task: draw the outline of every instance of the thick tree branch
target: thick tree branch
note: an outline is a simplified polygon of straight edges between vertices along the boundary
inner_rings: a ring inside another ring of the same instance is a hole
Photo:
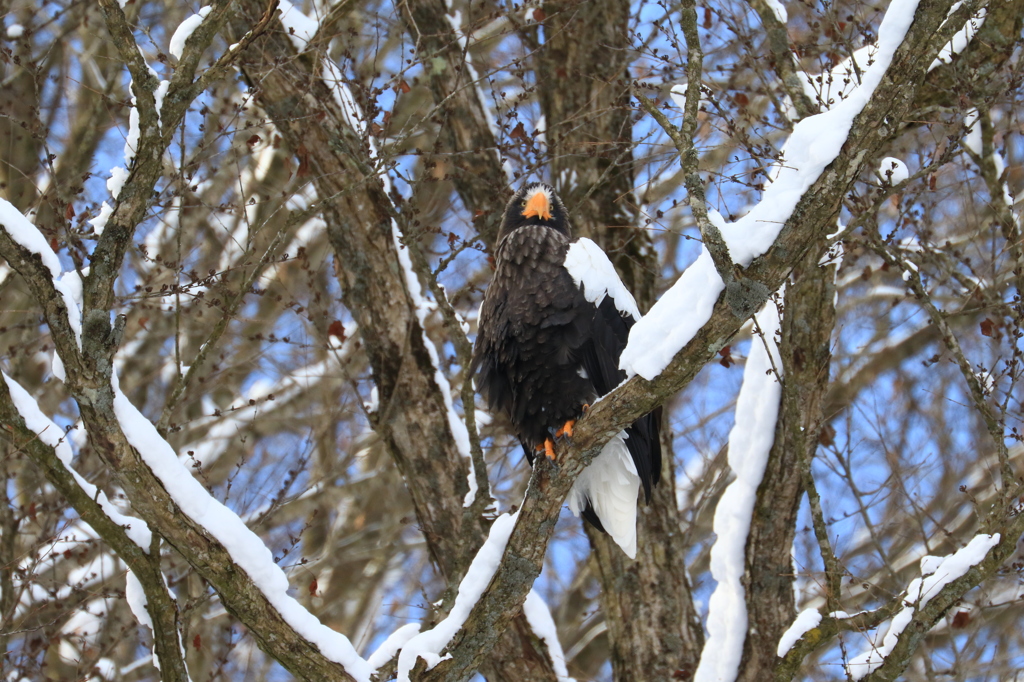
[[[487,103],[482,101],[469,64],[468,42],[462,42],[448,20],[448,9],[442,0],[404,0],[401,4],[403,18],[407,31],[417,45],[416,55],[424,68],[435,104],[442,112],[436,152],[432,157],[442,160],[464,206],[472,217],[477,232],[488,246],[494,245],[508,188],[508,179],[502,167],[501,151],[486,114]]]
[[[754,682],[770,678],[776,664],[775,646],[795,617],[792,549],[796,530],[796,520],[803,491],[814,492],[808,485],[810,465],[818,446],[819,434],[824,423],[823,404],[829,383],[830,347],[836,316],[835,307],[835,265],[820,266],[817,254],[823,247],[824,238],[820,238],[794,271],[786,287],[779,350],[783,365],[781,402],[775,436],[763,479],[758,489],[745,555],[745,581],[748,623],[739,679]],[[824,545],[822,555],[826,568],[827,599],[832,611],[838,610],[840,578],[830,546]]]
[[[380,409],[369,416],[403,475],[434,562],[451,584],[457,584],[486,535],[486,525],[480,518],[466,521],[463,505],[468,489],[468,463],[454,443],[447,410],[434,374],[439,370],[434,366],[407,277],[415,277],[400,260],[397,230],[404,216],[398,214],[387,195],[366,142],[352,127],[327,84],[313,72],[314,58],[308,52],[282,61],[279,55],[295,53],[285,31],[268,33],[260,44],[260,54],[247,54],[240,65],[249,81],[259,84],[259,101],[292,149],[305,148],[316,191],[326,207],[323,213],[342,291],[342,300],[356,319],[378,391]],[[523,616],[495,635],[502,642],[487,653],[493,662],[493,680],[554,679],[549,659]],[[241,11],[255,17],[263,8],[253,0],[246,0],[239,5]]]
[[[178,608],[167,587],[160,569],[160,553],[151,555],[128,537],[124,528],[113,521],[103,510],[99,503],[86,493],[57,456],[53,448],[42,442],[36,433],[30,430],[13,402],[6,382],[0,377],[0,437],[25,454],[44,472],[46,478],[127,565],[143,587],[147,602],[146,608],[152,620],[154,644],[162,679],[177,682],[185,682],[189,677],[184,661],[180,637],[181,627]]]

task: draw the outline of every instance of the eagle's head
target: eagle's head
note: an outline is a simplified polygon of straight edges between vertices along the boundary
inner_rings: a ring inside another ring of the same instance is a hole
[[[565,207],[551,186],[543,183],[535,182],[522,187],[511,199],[506,207],[498,237],[499,241],[520,227],[538,225],[550,227],[571,238]]]

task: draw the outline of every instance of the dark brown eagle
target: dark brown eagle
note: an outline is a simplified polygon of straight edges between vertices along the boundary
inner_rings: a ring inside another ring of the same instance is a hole
[[[572,436],[572,426],[592,403],[627,378],[619,368],[619,357],[627,342],[629,330],[640,316],[634,301],[605,254],[591,239],[572,239],[564,205],[549,185],[534,182],[516,193],[506,207],[495,253],[496,269],[481,308],[473,362],[478,387],[491,409],[505,412],[531,463],[539,453],[554,458],[554,438]],[[659,410],[642,417],[610,441],[576,481],[568,499],[571,510],[610,535],[629,557],[636,557],[636,501],[641,483],[648,502],[651,488],[660,478]]]

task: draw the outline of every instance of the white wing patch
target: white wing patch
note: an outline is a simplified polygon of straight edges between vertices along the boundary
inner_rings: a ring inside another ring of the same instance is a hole
[[[625,442],[626,434],[620,433],[614,437],[582,472],[574,483],[568,498],[569,509],[578,516],[589,501],[605,529],[630,559],[635,559],[637,538],[636,533],[637,503],[640,481],[636,468]]]
[[[606,296],[610,296],[619,312],[633,316],[634,320],[639,320],[641,316],[634,299],[620,279],[607,256],[596,243],[589,239],[581,238],[569,246],[564,265],[577,286],[581,286],[586,299],[598,306]]]

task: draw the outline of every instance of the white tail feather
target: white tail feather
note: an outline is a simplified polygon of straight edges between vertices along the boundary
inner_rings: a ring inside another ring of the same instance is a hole
[[[636,529],[637,501],[640,479],[625,442],[626,434],[620,433],[605,445],[602,451],[580,475],[575,482],[568,498],[570,510],[578,516],[589,500],[606,531],[630,558],[636,558]]]

